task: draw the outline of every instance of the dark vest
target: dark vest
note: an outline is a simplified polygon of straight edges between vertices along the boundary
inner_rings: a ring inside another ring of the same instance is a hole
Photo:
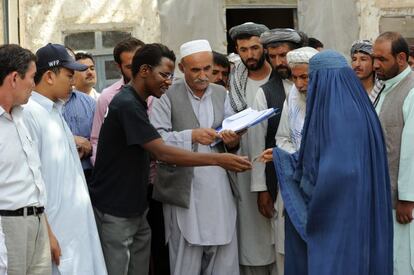
[[[277,72],[274,69],[268,82],[261,86],[263,90],[267,103],[267,108],[279,108],[280,112],[268,120],[267,134],[265,140],[265,148],[272,148],[276,146],[275,136],[279,125],[280,120],[284,102],[286,98],[286,94],[284,89],[283,82],[281,78]],[[270,193],[272,197],[273,201],[276,201],[277,191],[277,178],[273,162],[268,162],[265,169],[266,177],[266,182],[267,188]]]
[[[387,95],[384,100],[379,114],[379,118],[383,129],[386,145],[391,188],[393,208],[395,208],[396,202],[398,198],[398,178],[400,158],[401,142],[402,134],[404,126],[404,120],[402,108],[405,100],[409,93],[414,87],[414,72],[410,72],[407,76],[402,79]]]
[[[191,187],[194,167],[183,167],[162,163],[158,163],[157,168],[157,174],[154,186],[153,194],[153,198],[161,202],[187,208],[189,207]],[[166,94],[171,104],[171,117],[172,131],[181,131],[201,127],[192,107],[185,84],[183,79],[179,79],[170,87]],[[224,104],[226,97],[226,90],[221,86],[214,84],[209,84],[212,91],[211,97],[214,111],[214,121],[212,127],[215,129],[219,127],[224,119]],[[224,147],[222,142],[213,147],[215,152],[225,152]],[[198,148],[198,144],[193,144],[193,151],[197,152]]]

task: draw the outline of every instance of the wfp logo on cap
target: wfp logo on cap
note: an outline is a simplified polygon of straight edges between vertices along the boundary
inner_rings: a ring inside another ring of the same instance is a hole
[[[59,64],[59,60],[56,60],[48,62],[49,67],[52,67],[60,65]]]

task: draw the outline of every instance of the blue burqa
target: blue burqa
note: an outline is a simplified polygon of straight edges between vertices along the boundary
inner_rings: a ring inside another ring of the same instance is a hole
[[[292,156],[279,148],[274,149],[274,161],[285,206],[288,215],[286,229],[290,224],[296,235],[293,239],[286,234],[285,275],[393,275],[393,225],[392,220],[390,186],[385,146],[381,126],[375,111],[362,85],[342,55],[334,51],[326,50],[314,56],[309,62],[310,80],[308,87],[307,107],[300,151]]]

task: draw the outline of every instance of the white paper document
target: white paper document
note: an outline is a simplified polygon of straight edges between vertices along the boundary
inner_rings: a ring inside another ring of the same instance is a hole
[[[223,120],[221,128],[217,129],[219,133],[224,130],[231,130],[235,132],[240,132],[263,121],[268,119],[273,116],[277,113],[278,109],[272,108],[260,111],[255,110],[248,108],[227,118]]]
[[[278,108],[270,108],[265,110],[259,111],[249,108],[248,108],[227,118],[223,120],[221,127],[215,130],[219,133],[225,130],[231,130],[237,133],[245,130],[261,122],[270,118],[280,112]],[[223,140],[217,140],[210,146],[214,146]]]

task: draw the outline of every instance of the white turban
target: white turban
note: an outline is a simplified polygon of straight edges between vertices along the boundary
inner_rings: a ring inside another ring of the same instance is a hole
[[[311,47],[303,47],[291,51],[287,53],[287,61],[289,65],[300,64],[308,64],[310,59],[311,58],[319,52],[315,49]]]
[[[181,45],[180,50],[181,58],[183,58],[189,55],[191,55],[200,52],[212,52],[211,46],[207,40],[194,40],[185,43]]]

